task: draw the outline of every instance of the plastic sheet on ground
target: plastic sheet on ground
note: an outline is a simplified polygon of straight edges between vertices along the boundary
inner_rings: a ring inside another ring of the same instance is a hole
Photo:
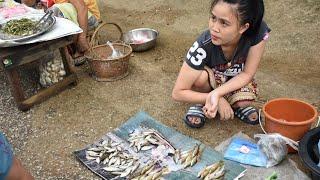
[[[274,172],[276,172],[278,177],[278,179],[285,180],[308,180],[310,179],[307,175],[297,168],[297,167],[294,161],[288,158],[284,160],[279,164],[273,167],[268,168],[260,167],[255,167],[247,165],[242,165],[247,168],[245,175],[241,180],[253,180],[251,179],[259,180],[263,180]],[[224,153],[231,141],[233,137],[238,137],[247,139],[253,141],[250,137],[245,134],[244,135],[241,131],[232,137],[224,141],[217,146],[216,145],[215,150],[221,153]]]
[[[139,112],[118,128],[111,132],[106,134],[100,139],[93,143],[94,144],[99,142],[103,139],[107,137],[111,138],[114,140],[118,139],[118,140],[126,142],[129,137],[128,134],[140,126],[143,126],[155,129],[163,135],[174,147],[183,151],[191,149],[194,145],[202,143],[201,142],[190,137],[184,135],[173,129],[162,124],[154,119],[144,112]],[[186,179],[190,180],[194,179],[198,179],[197,176],[198,172],[207,165],[211,164],[220,160],[223,160],[223,157],[224,156],[206,145],[202,154],[200,162],[199,162],[190,168],[173,171],[163,177],[165,179]],[[85,152],[88,147],[92,146],[92,143],[85,148],[74,152],[75,156],[86,166],[92,171],[104,179],[110,179],[114,177],[106,171],[102,170],[100,165],[95,162],[87,160],[85,156]],[[230,161],[225,160],[226,172],[224,179],[234,179],[247,169],[237,163]],[[141,159],[148,159],[150,156],[150,152],[146,151],[142,153],[139,152]]]

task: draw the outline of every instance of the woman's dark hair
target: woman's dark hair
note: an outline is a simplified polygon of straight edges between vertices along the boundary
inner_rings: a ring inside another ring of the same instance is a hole
[[[237,9],[238,16],[240,23],[240,25],[245,25],[243,24],[249,23],[249,27],[244,34],[246,36],[251,36],[257,34],[259,30],[263,17],[264,13],[264,5],[263,0],[213,0],[211,4],[210,12],[212,10],[215,5],[219,2],[224,2],[232,5],[236,5]]]

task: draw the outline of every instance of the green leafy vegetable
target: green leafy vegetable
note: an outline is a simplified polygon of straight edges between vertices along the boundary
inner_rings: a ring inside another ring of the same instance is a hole
[[[2,31],[7,34],[21,36],[25,36],[30,35],[34,33],[35,25],[36,25],[36,21],[32,21],[32,20],[27,18],[23,18],[21,19],[15,20],[11,20],[6,23],[3,28]]]

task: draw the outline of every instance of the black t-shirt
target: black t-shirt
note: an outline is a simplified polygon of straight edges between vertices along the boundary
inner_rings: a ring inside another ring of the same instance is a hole
[[[211,31],[207,30],[201,34],[197,40],[189,50],[185,62],[191,67],[197,70],[203,70],[205,65],[216,70],[214,71],[218,71],[227,76],[234,76],[240,73],[244,69],[244,65],[249,51],[250,47],[257,44],[263,40],[268,38],[268,34],[270,30],[267,25],[263,20],[262,22],[259,31],[256,36],[248,37],[242,36],[239,42],[238,47],[231,61],[232,64],[231,67],[228,67],[228,62],[225,58],[221,46],[217,46],[212,43],[211,38],[210,32]]]

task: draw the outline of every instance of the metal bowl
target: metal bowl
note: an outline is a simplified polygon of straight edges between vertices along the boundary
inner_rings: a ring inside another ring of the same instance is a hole
[[[131,46],[133,50],[134,51],[138,52],[139,51],[144,51],[148,50],[152,48],[156,45],[156,41],[157,37],[159,34],[156,30],[148,28],[140,28],[138,29],[134,29],[125,33],[123,37],[123,41]]]

